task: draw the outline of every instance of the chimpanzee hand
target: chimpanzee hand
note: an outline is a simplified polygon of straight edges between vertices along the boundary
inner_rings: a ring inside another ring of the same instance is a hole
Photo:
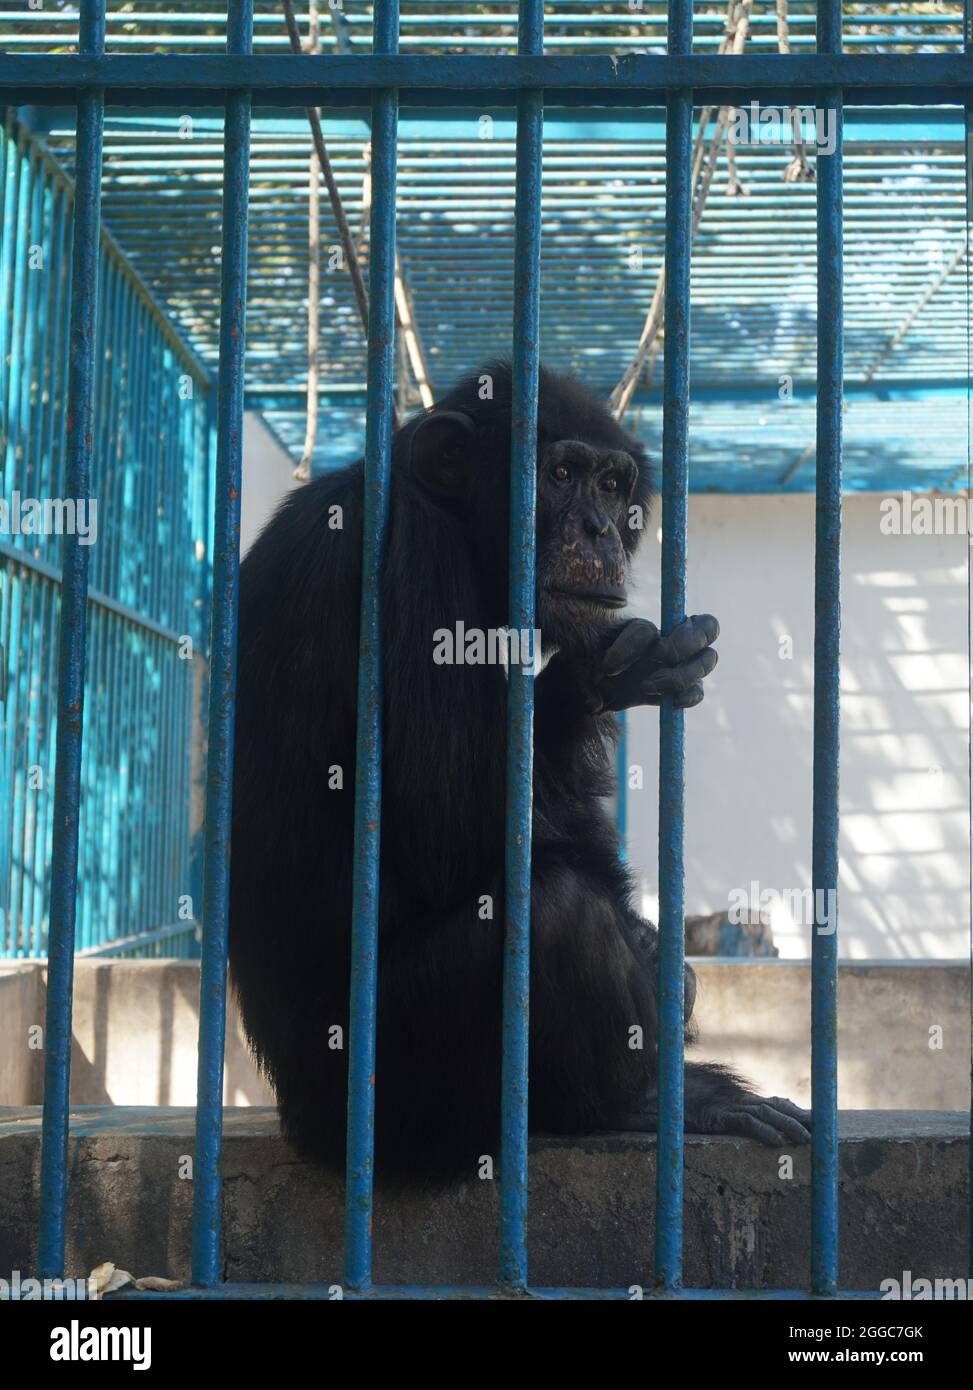
[[[661,637],[655,624],[642,619],[632,619],[623,625],[603,654],[600,667],[594,673],[594,689],[591,702],[593,714],[603,710],[618,711],[639,705],[659,705],[665,696],[672,695],[676,708],[690,708],[704,699],[702,681],[717,664],[718,656],[712,645],[720,633],[718,621],[709,614],[687,617],[669,636]]]

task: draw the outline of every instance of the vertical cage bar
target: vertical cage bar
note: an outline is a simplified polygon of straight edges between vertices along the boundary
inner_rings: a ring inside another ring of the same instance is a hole
[[[192,1253],[193,1284],[212,1287],[220,1278],[222,1097],[225,1030],[230,843],[239,573],[241,466],[243,432],[251,92],[242,90],[227,93],[225,106],[220,330],[209,697],[205,827],[205,854]],[[229,0],[226,51],[232,55],[252,52],[253,0]]]
[[[816,172],[817,230],[817,376],[812,878],[812,1029],[811,1280],[813,1293],[827,1295],[836,1293],[838,1268],[837,1001],[838,940],[837,935],[838,834],[841,484],[842,478],[843,325],[842,90],[833,88],[820,91],[818,99],[835,112],[835,149],[830,155],[819,151]],[[819,0],[817,15],[819,52],[838,53],[841,49],[841,0]]]
[[[369,300],[363,530],[363,554],[357,719],[349,1050],[344,1279],[349,1290],[365,1290],[372,1280],[372,1216],[374,1173],[374,1131],[382,735],[381,581],[388,523],[395,370],[394,329],[396,163],[398,95],[394,88],[372,93],[372,160],[373,198],[370,217]],[[378,55],[398,52],[399,19],[398,0],[375,0],[373,49]]]
[[[508,665],[507,704],[506,820],[505,833],[505,924],[502,1010],[500,1255],[498,1276],[501,1287],[522,1290],[527,1283],[528,1086],[534,663],[524,661],[521,641],[521,662]],[[536,452],[539,359],[540,260],[542,210],[543,94],[531,89],[518,95],[515,217],[513,359],[509,558],[509,622],[512,632],[533,634],[535,618]],[[543,0],[519,0],[518,53],[535,56],[543,51]]]
[[[668,1289],[682,1285],[684,1122],[684,731],[683,712],[667,697],[660,709],[659,815],[659,1027],[655,1266],[656,1283]],[[685,581],[687,549],[688,440],[692,184],[692,92],[686,89],[672,92],[667,99],[666,134],[665,342],[663,402],[661,612],[663,633],[669,634],[685,617]],[[668,53],[687,54],[692,50],[692,0],[669,0]]]
[[[190,727],[194,732],[208,703],[210,681],[206,651],[206,621],[211,603],[211,573],[209,561],[212,555],[210,535],[213,517],[212,507],[215,487],[215,450],[217,427],[218,381],[213,379],[206,383],[204,401],[195,407],[195,417],[191,426],[189,455],[199,461],[191,497],[196,570],[194,581],[191,633],[202,660],[193,663],[193,686],[190,698]],[[205,762],[201,737],[193,748],[190,775],[192,787],[190,799],[194,821],[189,851],[189,878],[193,909],[193,937],[201,924],[205,869]],[[194,944],[192,954],[199,954]]]
[[[74,533],[64,535],[61,585],[54,807],[49,931],[38,1255],[38,1272],[41,1278],[60,1278],[64,1272],[73,977],[78,878],[79,820],[84,703],[88,550]],[[75,194],[74,202],[65,494],[88,504],[92,458],[96,315],[97,307],[104,92],[94,88],[79,97],[77,114]],[[104,52],[106,0],[81,0],[78,52],[91,56]]]
[[[627,861],[628,798],[628,723],[626,714],[623,710],[617,717],[618,725],[618,737],[616,747],[616,831],[619,841],[621,857]]]
[[[966,255],[965,262],[967,369],[967,486],[973,494],[973,386],[973,273],[971,267],[973,216],[973,105],[968,101],[964,108],[964,126],[966,185]],[[971,841],[968,868],[973,892],[973,684],[969,691],[968,722],[968,749],[970,780],[968,792],[968,809],[971,831]],[[973,553],[967,546],[967,645],[968,669],[973,682]],[[964,54],[973,56],[973,0],[964,0]],[[971,1040],[970,1090],[969,1191],[973,1194],[973,1040]],[[969,1231],[968,1272],[973,1279],[973,1200],[970,1200],[968,1213]],[[973,899],[970,908],[970,952],[973,959]]]

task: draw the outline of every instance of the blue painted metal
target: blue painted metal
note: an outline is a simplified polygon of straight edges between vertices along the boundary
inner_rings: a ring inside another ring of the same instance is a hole
[[[60,615],[52,868],[45,1037],[45,1059],[37,1270],[43,1279],[63,1276],[66,1237],[67,1161],[72,1020],[73,970],[76,922],[87,606],[88,551],[77,532],[64,536]],[[78,103],[77,170],[73,232],[65,495],[88,503],[94,427],[95,342],[104,96],[97,89],[84,92]],[[104,45],[105,0],[81,0],[79,50],[85,54],[99,53]]]
[[[964,112],[967,157],[966,164],[966,257],[965,270],[967,409],[967,462],[965,480],[969,495],[973,495],[973,269],[971,265],[971,229],[973,225],[973,151],[973,103],[967,102]],[[973,827],[973,631],[968,622],[967,637],[968,642],[969,702],[968,766],[970,823]],[[964,0],[964,53],[973,58],[973,0]],[[973,1038],[971,1038],[971,1066],[970,1135],[968,1193],[973,1194]],[[968,614],[973,615],[973,552],[967,547],[967,580]],[[973,1279],[973,1195],[969,1206],[969,1275]],[[969,934],[971,974],[973,972],[973,885],[971,885]]]
[[[239,580],[240,512],[247,277],[248,207],[251,97],[248,90],[233,90],[226,96],[222,242],[220,357],[218,386],[212,613],[205,830],[205,851],[196,1135],[192,1243],[193,1282],[205,1286],[215,1285],[220,1277],[221,1237],[221,1151],[233,749]],[[252,0],[229,0],[226,50],[231,55],[246,55],[252,43]]]
[[[843,218],[842,91],[831,87],[820,94],[822,106],[835,112],[836,143],[834,153],[817,157],[818,265],[817,316],[817,402],[812,881],[815,909],[812,931],[812,1105],[813,1115],[811,1217],[812,1231],[811,1282],[814,1293],[835,1294],[838,1277],[837,984],[837,896],[839,857],[838,773],[840,732],[840,562],[843,386]],[[817,42],[824,53],[841,50],[841,0],[820,0]]]
[[[593,104],[593,93],[606,105],[642,104],[675,88],[692,89],[709,104],[742,104],[758,96],[768,105],[798,104],[826,85],[841,85],[851,101],[894,105],[896,98],[923,105],[962,104],[973,85],[965,54],[779,54],[754,52],[742,55],[629,53],[617,56],[439,55],[304,55],[272,53],[238,57],[194,54],[110,55],[94,58],[65,54],[0,54],[0,86],[14,103],[43,105],[71,90],[105,87],[112,105],[190,105],[212,104],[224,91],[242,83],[257,94],[261,106],[361,106],[362,89],[395,87],[408,104],[432,105],[444,96],[449,105],[481,107],[484,93],[557,89],[559,104]]]
[[[609,142],[636,140],[651,142],[665,141],[665,113],[663,105],[629,106],[619,108],[581,107],[549,108],[545,114],[546,139]],[[949,139],[961,113],[948,107],[940,109],[866,107],[849,109],[846,114],[846,140],[882,142],[913,138],[923,142]],[[399,140],[433,140],[439,145],[470,136],[470,112],[441,105],[434,107],[412,107],[400,113]],[[170,108],[149,106],[136,112],[122,110],[112,113],[105,132],[115,123],[124,123],[130,137],[142,132],[145,143],[131,142],[128,149],[133,156],[159,154],[160,146],[151,136],[162,132],[176,120]],[[261,113],[260,127],[265,137],[278,136],[277,153],[292,151],[295,135],[305,133],[305,115],[285,108]],[[357,115],[337,108],[328,114],[328,137],[339,141],[363,139],[369,134],[368,113]],[[73,120],[73,109],[53,104],[31,108],[30,128],[36,134],[58,134]],[[493,141],[512,141],[516,134],[516,109],[500,108],[493,113]],[[221,134],[221,119],[208,112],[199,112],[194,122],[194,139],[213,139]]]
[[[736,160],[750,197],[729,198],[718,170],[694,252],[693,423],[690,490],[772,491],[814,440],[814,422],[804,405],[814,330],[814,184],[780,185],[786,150],[742,146]],[[610,391],[628,362],[641,325],[631,247],[661,247],[664,150],[656,143],[662,126],[653,111],[640,129],[628,110],[556,109],[545,113],[545,138],[570,142],[549,152],[544,231],[545,290],[541,324],[542,357],[553,367],[574,369],[599,390]],[[471,340],[483,356],[509,352],[513,262],[514,120],[494,113],[493,139],[470,148],[477,116],[450,108],[442,137],[427,106],[409,121],[413,141],[399,159],[398,198],[409,213],[398,230],[398,245],[415,293],[419,324],[441,384],[468,369]],[[935,253],[960,245],[963,237],[963,151],[961,111],[918,111],[883,125],[885,113],[862,109],[847,160],[847,376],[860,382],[935,276]],[[113,112],[106,128],[104,209],[145,278],[167,291],[199,349],[215,361],[218,316],[199,293],[219,212],[219,145],[212,119],[197,122],[192,143],[175,137],[173,115]],[[266,396],[267,419],[286,446],[300,451],[305,436],[300,258],[305,241],[306,138],[293,113],[257,120],[252,170],[249,387]],[[965,462],[965,424],[921,400],[916,411],[847,415],[846,488],[948,487]],[[351,298],[343,276],[324,282],[333,302],[322,323],[322,355],[329,363],[316,467],[323,469],[361,456],[364,437],[364,349],[343,330]],[[955,270],[884,364],[879,386],[918,389],[949,372],[963,391],[961,271]],[[344,132],[335,154],[342,195],[353,214],[359,196],[366,123],[330,113],[327,127]],[[651,453],[658,454],[660,413],[654,384],[637,427]],[[146,201],[159,204],[174,235],[161,238],[144,219]],[[62,120],[51,140],[66,161],[73,156],[73,136]],[[800,491],[814,488],[810,455],[786,487]],[[717,408],[720,394],[754,401],[752,412]],[[795,401],[788,407],[779,397],[779,375],[795,378]],[[289,409],[286,392],[300,385],[300,404]],[[909,183],[892,175],[900,163],[909,165]],[[941,437],[937,451],[924,446],[932,429]],[[780,236],[784,206],[790,234]]]
[[[372,1213],[374,1172],[375,1038],[378,959],[382,733],[382,575],[388,522],[395,369],[395,216],[398,100],[394,89],[376,90],[372,100],[372,165],[373,195],[370,229],[368,353],[368,405],[365,458],[362,571],[356,757],[345,1231],[345,1284],[352,1290],[368,1289],[372,1274]],[[375,53],[394,54],[398,40],[398,0],[386,0],[376,5]]]
[[[658,1140],[656,1184],[655,1278],[661,1287],[678,1288],[682,1282],[683,1214],[684,1096],[684,713],[668,698],[660,708],[659,831],[659,939]],[[662,474],[662,576],[661,609],[663,633],[669,633],[684,619],[687,534],[691,223],[692,209],[692,92],[685,89],[673,92],[667,104],[665,282],[665,337]],[[692,0],[672,0],[669,12],[669,54],[689,53],[692,45]]]
[[[628,720],[624,711],[617,716],[618,728],[618,736],[616,749],[616,831],[619,841],[621,855],[624,861],[628,859],[627,845],[628,811]]]
[[[90,496],[98,506],[97,543],[88,547],[88,651],[80,797],[76,948],[88,948],[173,919],[178,897],[186,891],[191,724],[191,664],[181,659],[177,645],[190,613],[195,566],[187,519],[187,501],[199,453],[196,436],[208,376],[145,291],[112,237],[100,234]],[[12,516],[20,498],[64,499],[70,328],[73,185],[35,138],[9,110],[0,130],[0,215],[4,227],[0,259],[0,336],[6,349],[0,376],[0,433],[5,443],[1,498]],[[47,953],[52,844],[58,599],[62,581],[58,533],[20,533],[16,527],[0,538],[0,645],[4,653],[5,737],[0,740],[0,956],[41,956]],[[130,360],[133,333],[150,348],[158,369],[153,399],[145,409],[145,386]],[[124,506],[124,488],[137,474],[154,479],[137,514]],[[179,399],[180,378],[200,386],[199,399]],[[152,584],[140,583],[136,566],[143,555],[150,561]],[[192,923],[172,949],[192,950]]]
[[[616,52],[658,44],[665,38],[666,0],[644,0],[635,16],[606,6],[605,11],[578,0],[559,0],[547,7],[548,47],[564,53],[602,47]],[[508,51],[512,4],[475,9],[464,0],[437,0],[435,7],[425,3],[411,4],[402,18],[401,46],[445,51],[477,49]],[[140,0],[137,11],[123,9],[108,17],[111,50],[178,46],[181,51],[207,51],[220,43],[214,31],[223,16],[202,0],[174,14],[171,0]],[[959,44],[957,0],[948,0],[939,12],[918,15],[894,4],[882,3],[849,17],[850,40],[860,46],[949,47]],[[72,10],[19,13],[9,46],[39,52],[53,44],[63,46],[72,42],[77,22]],[[336,12],[341,16],[343,51],[363,51],[371,45],[372,18],[370,5],[355,9],[350,5]],[[789,19],[792,46],[814,44],[814,0],[790,0]],[[287,47],[278,15],[272,7],[255,16],[255,51],[270,52]],[[723,34],[722,7],[712,6],[698,17],[695,45],[713,47]],[[751,14],[749,45],[777,45],[773,7]],[[323,48],[337,47],[335,35],[327,25],[322,35]]]
[[[632,1288],[530,1287],[518,1292],[500,1290],[495,1286],[474,1286],[374,1285],[362,1291],[344,1290],[335,1285],[311,1284],[256,1284],[226,1283],[212,1288],[186,1288],[165,1292],[125,1289],[107,1297],[110,1302],[189,1300],[314,1301],[633,1301]],[[644,1289],[642,1301],[655,1304],[676,1301],[702,1302],[731,1300],[745,1302],[786,1301],[804,1302],[815,1301],[815,1295],[799,1290],[738,1290],[698,1289],[654,1290]],[[878,1291],[842,1291],[841,1299],[853,1301],[877,1301],[882,1297]]]
[[[187,933],[186,923],[179,922],[82,950],[77,953],[79,957],[92,958],[115,958],[119,957],[144,958],[182,956],[186,953],[179,949]]]
[[[527,1279],[528,1119],[528,1079],[534,675],[532,661],[511,666],[507,689],[507,725],[504,960],[502,1014],[501,1134],[500,1287],[510,1290],[525,1288]],[[539,352],[540,270],[543,126],[543,97],[539,89],[518,95],[514,277],[513,370],[509,558],[509,627],[519,633],[534,633],[536,562],[536,459]],[[519,0],[518,52],[537,55],[543,47],[544,0]]]
[[[930,379],[921,382],[892,380],[869,384],[846,382],[844,399],[860,401],[869,404],[890,401],[907,401],[921,403],[933,399],[937,401],[950,400],[965,407],[967,389],[965,381],[954,378]],[[723,383],[693,384],[693,405],[712,404],[731,407],[740,404],[765,405],[777,389],[776,377],[773,382],[729,381]],[[278,388],[255,385],[247,388],[245,398],[246,408],[263,412],[296,411],[304,406],[306,393],[297,388]],[[358,410],[364,410],[365,394],[352,384],[345,385],[322,383],[320,398],[328,403],[328,408],[345,406]],[[662,402],[662,387],[636,389],[632,399],[634,408],[642,407],[656,409]],[[814,406],[816,382],[793,380],[793,404]]]
[[[86,595],[89,604],[104,609],[145,632],[153,634],[165,642],[177,645],[181,642],[183,634],[156,621],[145,613],[117,600],[108,594],[89,586]],[[63,573],[56,565],[36,557],[23,548],[0,540],[0,558],[50,580],[59,585],[63,584]]]
[[[593,41],[621,50],[665,39],[667,0],[646,0],[638,6],[637,24],[623,11],[596,8],[581,0],[555,0],[547,6],[548,47],[575,47],[586,52]],[[476,9],[464,0],[435,0],[435,4],[420,2],[409,5],[401,21],[401,46],[418,45],[442,51],[479,45],[505,51],[510,47],[511,4]],[[219,8],[200,0],[174,13],[171,0],[140,0],[137,11],[121,10],[109,15],[109,47],[156,47],[177,43],[182,51],[204,51],[219,44],[213,28],[223,21]],[[886,0],[848,18],[850,35],[873,45],[949,45],[956,42],[961,5],[949,0],[935,13],[917,14]],[[41,50],[47,45],[71,43],[76,29],[76,13],[58,10],[18,13],[10,44]],[[372,7],[348,5],[340,13],[343,38],[350,51],[371,47]],[[254,51],[267,52],[287,46],[278,15],[272,7],[255,15]],[[794,41],[814,41],[815,0],[789,0],[789,21]],[[709,7],[697,19],[696,46],[717,42],[723,30],[722,7]],[[775,19],[772,9],[755,12],[749,21],[756,39],[774,37]],[[335,45],[335,37],[327,26],[322,36],[323,46]],[[295,5],[300,19],[304,6]]]
[[[215,515],[213,505],[216,494],[217,418],[217,392],[216,383],[206,394],[203,420],[197,422],[196,439],[189,444],[193,457],[197,459],[191,508],[196,565],[194,622],[192,626],[194,641],[201,658],[206,650],[205,630],[212,603],[211,570],[208,557],[213,553]],[[197,812],[198,822],[191,827],[189,878],[193,910],[193,932],[201,934],[205,873],[205,815]],[[200,671],[198,691],[193,691],[193,703],[201,710],[207,707],[209,696],[208,662]],[[202,779],[202,748],[198,752],[199,767],[194,768],[194,787],[198,793]],[[194,797],[197,807],[202,798]]]

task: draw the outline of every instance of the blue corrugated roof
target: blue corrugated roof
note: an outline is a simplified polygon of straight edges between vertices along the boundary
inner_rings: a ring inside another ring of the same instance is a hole
[[[846,113],[845,192],[846,266],[846,476],[850,488],[965,485],[967,349],[963,116],[959,109],[854,109]],[[809,487],[813,479],[815,314],[815,184],[783,182],[791,148],[781,144],[735,147],[743,195],[733,195],[721,155],[693,255],[692,487],[746,492]],[[631,360],[663,256],[664,132],[661,111],[555,110],[546,113],[542,351],[548,365],[573,368],[607,394]],[[433,381],[439,390],[481,359],[509,351],[512,304],[514,128],[509,108],[483,111],[406,110],[401,117],[398,197],[400,248]],[[217,357],[222,121],[219,112],[192,112],[191,139],[173,112],[107,112],[103,218],[144,278],[206,361]],[[304,438],[307,202],[310,140],[303,112],[257,112],[253,134],[248,350],[250,399],[297,456]],[[323,276],[321,356],[322,392],[317,467],[358,454],[363,433],[364,350],[347,277],[338,271]],[[509,48],[514,6],[413,2],[403,4],[403,49]],[[548,40],[583,52],[597,42],[618,51],[662,41],[665,5],[651,0],[634,16],[625,3],[595,5],[559,0],[548,11]],[[141,3],[109,25],[109,48],[203,48],[220,35],[219,10],[199,3],[175,11]],[[960,4],[908,14],[893,6],[848,6],[847,44],[949,46],[959,38]],[[352,225],[362,216],[368,133],[364,118],[324,112],[325,135]],[[661,356],[629,416],[654,450],[660,438]],[[70,40],[69,20],[39,11],[15,41],[39,47]],[[34,112],[69,170],[73,154],[72,112]],[[285,34],[277,3],[258,5],[257,46],[280,44]],[[813,6],[791,0],[793,45],[813,39]],[[697,7],[697,44],[722,31],[723,8]],[[369,40],[369,6],[344,0],[353,38]],[[751,45],[774,35],[769,12],[755,16]],[[322,188],[323,240],[338,242]]]

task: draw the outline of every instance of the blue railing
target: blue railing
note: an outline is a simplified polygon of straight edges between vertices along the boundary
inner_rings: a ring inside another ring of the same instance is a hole
[[[364,551],[356,784],[345,1297],[485,1297],[497,1292],[527,1292],[527,1019],[529,996],[532,685],[510,681],[508,736],[507,911],[503,1003],[501,1259],[495,1288],[377,1289],[371,1282],[372,1201],[378,859],[381,814],[381,644],[379,574],[388,512],[392,419],[394,208],[398,101],[428,101],[442,91],[455,103],[476,106],[487,92],[518,104],[511,540],[511,626],[532,629],[542,102],[647,104],[664,98],[667,110],[666,352],[663,449],[663,615],[666,630],[685,616],[692,111],[694,99],[711,103],[823,103],[839,115],[835,152],[818,160],[817,464],[813,886],[828,915],[815,925],[812,1004],[814,1138],[812,1151],[812,1293],[834,1295],[839,1287],[835,1000],[838,956],[833,904],[837,884],[838,642],[842,415],[842,101],[921,104],[968,102],[973,85],[969,46],[965,55],[841,54],[841,0],[819,0],[816,54],[714,58],[693,53],[691,0],[670,0],[668,55],[561,58],[555,64],[543,55],[541,0],[520,0],[520,43],[517,57],[399,56],[397,0],[380,0],[370,57],[251,55],[251,0],[232,0],[226,57],[103,55],[104,0],[83,0],[79,55],[0,57],[0,87],[41,102],[79,93],[68,485],[73,495],[85,496],[91,457],[101,115],[107,88],[116,103],[196,101],[222,91],[226,106],[208,785],[192,1288],[177,1297],[333,1297],[330,1289],[220,1284],[220,1145],[243,396],[250,98],[296,106],[372,100],[373,196]],[[62,1273],[66,1225],[67,1100],[85,664],[86,563],[74,539],[64,543],[50,983],[42,1165],[40,1273]],[[660,796],[660,1111],[657,1172],[656,1288],[662,1296],[701,1296],[682,1289],[683,1099],[683,720],[671,707],[662,707]],[[540,1297],[629,1297],[628,1290],[529,1290]]]
[[[74,920],[74,946],[87,953],[153,954],[165,931],[165,954],[194,954],[189,817],[194,691],[202,672],[201,636],[206,584],[207,372],[153,302],[113,239],[97,227],[98,170],[80,163],[75,186],[10,108],[0,128],[0,496],[7,510],[0,532],[0,652],[3,720],[0,741],[0,958],[47,955],[50,918]],[[54,797],[57,731],[62,728],[60,776],[81,786],[75,823],[55,825]],[[97,112],[89,106],[79,126],[91,151]],[[62,681],[58,700],[58,611],[64,597]],[[77,536],[60,556],[60,532],[73,524]],[[80,892],[63,898],[75,860]],[[47,519],[29,520],[37,505],[48,507]],[[82,414],[72,416],[68,399],[78,399]],[[82,740],[80,700],[87,691]]]

